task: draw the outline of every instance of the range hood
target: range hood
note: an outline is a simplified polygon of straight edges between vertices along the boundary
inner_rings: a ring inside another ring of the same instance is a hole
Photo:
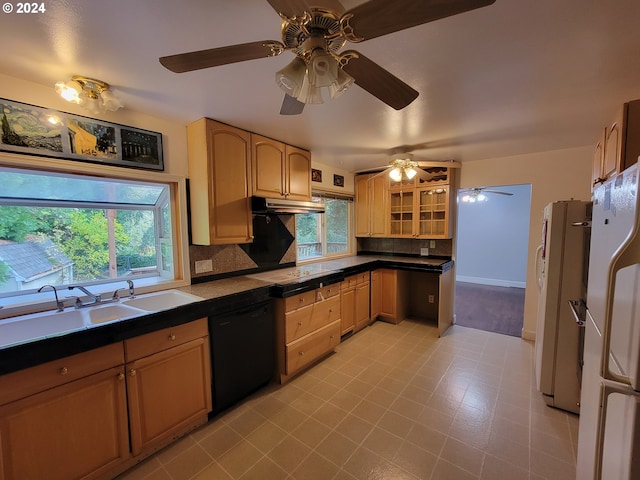
[[[285,214],[308,213],[325,213],[325,204],[313,202],[297,201],[282,199],[274,199],[252,196],[252,209],[253,213],[258,213]]]

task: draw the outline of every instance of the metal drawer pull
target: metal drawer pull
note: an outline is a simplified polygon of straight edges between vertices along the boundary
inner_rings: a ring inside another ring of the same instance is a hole
[[[303,356],[304,354],[303,350],[302,352],[301,350],[299,353],[299,356]]]
[[[66,375],[68,372],[68,368],[66,367],[62,367],[61,369],[60,367],[59,374],[62,375]]]
[[[303,324],[300,320],[298,323],[298,326],[302,326]]]
[[[131,369],[129,372],[129,376],[133,376],[132,377],[136,375],[136,371],[135,369]]]
[[[123,380],[125,377],[124,373],[120,372],[118,375],[118,379],[121,380]]]
[[[176,335],[174,334],[169,334],[168,339],[168,340],[172,341],[176,339]]]

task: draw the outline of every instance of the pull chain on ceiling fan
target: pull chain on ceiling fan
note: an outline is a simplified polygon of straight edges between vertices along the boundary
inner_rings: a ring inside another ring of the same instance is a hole
[[[370,0],[346,12],[339,0],[266,0],[282,19],[281,41],[267,40],[191,52],[159,58],[161,64],[173,72],[180,73],[262,58],[277,56],[288,50],[296,55],[292,62],[276,73],[276,83],[286,93],[280,113],[286,115],[301,114],[306,103],[323,103],[323,94],[334,100],[354,83],[386,104],[397,110],[403,109],[417,98],[418,92],[373,61],[353,50],[341,51],[347,41],[355,43],[361,42],[447,17],[493,4],[496,0]]]

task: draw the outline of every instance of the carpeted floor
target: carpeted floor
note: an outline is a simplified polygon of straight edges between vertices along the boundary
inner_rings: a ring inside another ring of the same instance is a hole
[[[455,306],[456,324],[459,325],[497,333],[520,337],[523,325],[525,288],[501,287],[461,282],[456,282],[455,293]]]

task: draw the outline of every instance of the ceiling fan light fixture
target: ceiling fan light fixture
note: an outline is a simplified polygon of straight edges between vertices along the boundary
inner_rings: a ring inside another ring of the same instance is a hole
[[[329,53],[320,49],[315,49],[311,54],[311,58],[308,73],[310,83],[317,87],[328,87],[337,82],[339,68],[337,60]]]
[[[328,86],[330,96],[332,100],[346,91],[354,83],[354,79],[340,68],[339,67],[337,78],[335,82]]]
[[[55,90],[62,98],[72,103],[78,104],[91,113],[94,114],[102,113],[108,110],[115,111],[123,107],[121,101],[115,96],[106,82],[86,77],[74,75],[69,82],[60,81],[55,84]]]
[[[314,85],[309,81],[309,77],[305,76],[301,89],[297,98],[297,100],[306,104],[322,104],[323,102],[322,93],[321,88]]]
[[[406,176],[409,180],[413,179],[417,173],[417,171],[412,167],[406,167],[404,170],[404,172]]]
[[[397,182],[401,181],[402,177],[402,172],[400,168],[399,167],[395,167],[389,172],[389,176],[392,180]]]
[[[276,72],[276,83],[285,93],[297,99],[303,87],[303,84],[306,78],[307,68],[305,61],[301,57],[296,57],[286,66],[282,69]]]

